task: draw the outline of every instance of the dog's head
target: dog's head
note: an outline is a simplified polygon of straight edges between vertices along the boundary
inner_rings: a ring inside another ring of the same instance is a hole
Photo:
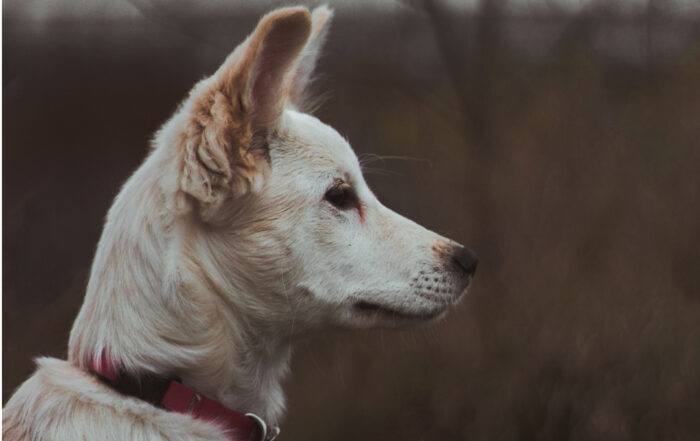
[[[180,220],[188,225],[178,259],[187,262],[177,270],[193,272],[200,288],[217,292],[230,305],[257,319],[295,322],[299,331],[320,325],[363,326],[393,326],[424,321],[442,316],[466,291],[478,263],[473,252],[414,223],[383,206],[365,183],[360,165],[348,142],[330,127],[303,111],[305,91],[332,13],[323,6],[311,14],[304,8],[280,9],[265,16],[251,36],[233,52],[216,73],[196,86],[183,106],[157,137],[157,148],[167,149],[177,157],[177,206],[185,207]]]

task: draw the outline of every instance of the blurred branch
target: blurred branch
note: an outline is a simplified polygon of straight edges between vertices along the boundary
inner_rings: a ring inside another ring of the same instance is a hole
[[[198,44],[208,46],[212,48],[226,53],[230,48],[223,47],[220,43],[210,40],[200,33],[194,32],[192,26],[186,25],[187,19],[177,14],[174,8],[164,7],[159,7],[151,0],[126,0],[145,18],[164,28],[169,29],[189,39]]]
[[[419,0],[422,9],[428,16],[442,58],[460,103],[465,136],[473,142],[482,153],[489,152],[494,148],[491,124],[491,111],[490,104],[495,60],[499,50],[501,9],[499,0],[482,0],[476,18],[475,46],[476,51],[472,68],[466,64],[467,56],[461,39],[457,37],[449,12],[438,0]]]
[[[495,209],[489,188],[481,188],[480,183],[487,181],[495,169],[496,147],[494,136],[492,103],[494,102],[493,89],[498,57],[500,53],[501,23],[502,17],[500,0],[481,0],[475,19],[476,30],[472,35],[473,45],[468,44],[470,39],[457,33],[455,16],[438,0],[414,0],[421,3],[423,11],[428,15],[438,48],[459,102],[458,116],[467,147],[471,150],[470,159],[464,166],[466,171],[463,184],[466,189],[479,189],[472,200],[469,212],[478,213],[478,222],[480,226],[480,238],[475,244],[486,261],[497,262],[502,254],[496,240],[498,236],[493,226]],[[468,26],[467,17],[461,16],[461,26]]]

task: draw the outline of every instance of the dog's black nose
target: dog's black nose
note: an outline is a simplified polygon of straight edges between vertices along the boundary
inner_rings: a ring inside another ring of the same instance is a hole
[[[478,265],[478,258],[476,254],[470,249],[460,245],[455,247],[452,253],[452,258],[455,263],[466,272],[471,275],[474,274]]]

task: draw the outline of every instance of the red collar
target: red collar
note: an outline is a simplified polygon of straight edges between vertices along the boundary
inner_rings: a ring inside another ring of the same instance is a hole
[[[232,410],[184,385],[177,379],[160,377],[152,375],[144,375],[136,377],[114,369],[110,364],[102,360],[98,362],[92,361],[89,369],[94,374],[104,383],[121,393],[141,399],[161,408],[182,414],[187,414],[194,418],[211,422],[222,426],[231,441],[272,441],[279,433],[279,427],[268,427],[262,418],[252,413],[245,414]]]

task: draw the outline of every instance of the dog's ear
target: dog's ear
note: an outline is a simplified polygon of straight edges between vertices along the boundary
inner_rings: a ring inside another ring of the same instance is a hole
[[[314,106],[313,99],[309,97],[308,89],[313,77],[313,73],[327,35],[333,15],[333,10],[326,6],[325,4],[314,9],[311,15],[312,25],[311,35],[301,54],[297,59],[294,66],[289,90],[289,100],[291,105],[302,111],[307,111]]]
[[[263,17],[255,30],[226,60],[213,76],[201,82],[194,88],[182,110],[186,120],[184,132],[180,133],[180,145],[184,144],[179,188],[198,203],[201,217],[205,220],[212,217],[226,199],[242,195],[260,185],[268,157],[264,133],[273,129],[283,112],[295,63],[311,33],[311,20],[309,11],[304,8],[283,8],[272,12]]]

